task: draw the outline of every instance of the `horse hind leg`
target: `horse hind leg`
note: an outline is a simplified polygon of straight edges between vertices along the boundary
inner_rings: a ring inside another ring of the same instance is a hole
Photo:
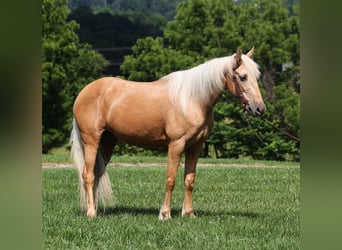
[[[114,137],[107,132],[103,132],[100,139],[88,139],[84,145],[85,162],[82,175],[85,192],[86,196],[87,206],[87,217],[95,217],[97,213],[98,203],[99,199],[104,206],[108,206],[113,204],[112,190],[108,174],[106,172],[106,166],[110,160],[113,149],[117,141]]]
[[[108,131],[103,131],[96,158],[96,162],[94,171],[95,173],[95,197],[96,201],[95,202],[97,206],[99,200],[104,208],[110,206],[112,206],[114,202],[113,198],[113,194],[109,177],[106,171],[106,167],[111,158],[114,148],[118,140]]]
[[[79,174],[80,192],[80,201],[81,209],[86,211],[88,216],[92,217],[96,216],[95,200],[94,195],[94,188],[95,176],[94,171],[97,152],[98,147],[99,137],[97,134],[80,133],[80,129],[75,118],[73,121],[73,127],[70,140],[71,144],[71,155]]]
[[[95,143],[84,143],[85,162],[82,174],[84,188],[85,190],[87,206],[87,216],[90,217],[95,217],[96,215],[96,208],[97,208],[95,195],[96,191],[95,178],[95,170],[94,172],[95,167],[97,152],[98,145]]]

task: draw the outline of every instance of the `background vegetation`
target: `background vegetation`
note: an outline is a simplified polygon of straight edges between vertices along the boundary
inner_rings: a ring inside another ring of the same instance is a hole
[[[240,46],[244,52],[255,46],[255,60],[260,66],[261,75],[260,84],[267,107],[267,113],[261,118],[246,117],[237,102],[226,92],[215,108],[216,125],[205,146],[203,157],[222,157],[237,158],[242,157],[271,160],[300,160],[300,143],[290,139],[272,127],[277,126],[298,137],[300,133],[300,112],[299,29],[299,1],[263,0],[240,1],[224,0],[209,0],[167,1],[160,7],[158,1],[70,1],[68,6],[66,0],[43,0],[43,152],[48,152],[51,148],[66,144],[69,135],[72,113],[72,103],[80,89],[92,80],[103,75],[120,75],[131,80],[150,81],[176,70],[189,68],[212,58],[230,55]],[[121,144],[116,150],[116,154],[162,154],[163,151],[143,151],[138,148]]]

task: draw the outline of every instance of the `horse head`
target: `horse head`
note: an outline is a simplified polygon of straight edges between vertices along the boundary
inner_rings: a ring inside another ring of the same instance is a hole
[[[266,108],[262,97],[260,91],[257,80],[260,74],[258,70],[257,65],[252,59],[254,47],[245,55],[243,55],[241,49],[238,49],[236,54],[233,55],[232,70],[232,74],[227,72],[226,77],[226,84],[231,94],[240,99],[242,106],[247,113],[254,115],[260,115],[265,112]]]

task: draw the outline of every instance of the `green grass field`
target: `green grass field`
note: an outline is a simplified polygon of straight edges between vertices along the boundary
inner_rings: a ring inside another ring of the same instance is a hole
[[[42,214],[43,226],[44,249],[299,249],[300,205],[299,189],[300,169],[298,165],[282,167],[280,163],[275,167],[245,167],[242,162],[240,167],[198,167],[194,193],[194,207],[197,219],[181,218],[181,208],[183,200],[183,186],[182,182],[183,168],[179,169],[178,178],[172,201],[172,219],[164,222],[158,220],[159,209],[164,195],[164,188],[165,167],[109,167],[108,171],[111,179],[116,201],[116,205],[104,211],[100,209],[98,218],[89,219],[80,213],[79,205],[78,180],[76,170],[71,168],[43,168],[43,210]]]

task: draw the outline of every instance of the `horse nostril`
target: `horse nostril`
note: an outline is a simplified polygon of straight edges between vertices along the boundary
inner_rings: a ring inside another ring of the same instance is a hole
[[[263,114],[264,110],[259,108],[258,106],[256,109],[256,112],[254,112],[258,115],[259,115]]]

